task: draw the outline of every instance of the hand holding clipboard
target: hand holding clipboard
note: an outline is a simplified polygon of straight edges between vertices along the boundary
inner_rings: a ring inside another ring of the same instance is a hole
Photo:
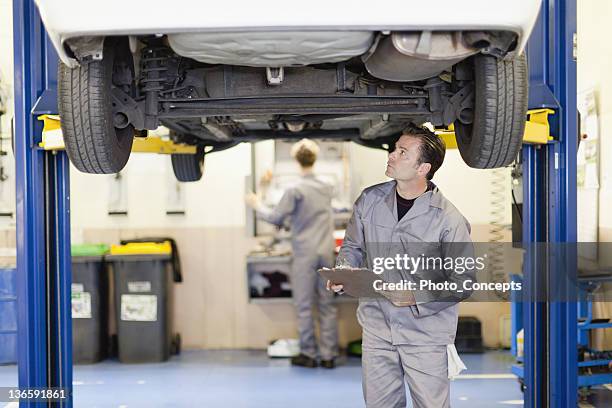
[[[381,280],[381,276],[376,274],[369,270],[364,268],[348,268],[335,268],[331,269],[325,268],[319,269],[318,272],[322,277],[328,281],[328,290],[331,286],[338,285],[342,285],[342,289],[347,295],[358,298],[376,298],[383,297],[387,299],[396,306],[401,307],[413,305],[415,304],[414,296],[412,291],[404,290],[396,290],[392,291],[386,290],[375,290],[374,283]]]

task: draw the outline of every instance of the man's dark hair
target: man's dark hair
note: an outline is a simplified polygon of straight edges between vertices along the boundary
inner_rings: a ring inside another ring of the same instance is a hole
[[[431,165],[431,169],[426,176],[427,180],[431,180],[436,172],[441,166],[444,160],[446,148],[444,141],[433,132],[427,129],[412,124],[403,131],[403,135],[414,137],[420,140],[420,156],[418,162],[419,165],[423,163],[428,163]]]
[[[300,146],[298,150],[295,154],[295,158],[298,163],[303,167],[307,168],[313,166],[317,158],[316,154],[312,150],[305,146]]]

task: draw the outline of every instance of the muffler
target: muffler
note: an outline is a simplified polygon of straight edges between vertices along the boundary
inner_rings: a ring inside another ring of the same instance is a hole
[[[438,75],[444,71],[450,70],[453,65],[470,56],[479,52],[482,47],[472,46],[466,43],[462,32],[423,31],[421,32],[399,32],[380,38],[374,51],[365,57],[365,65],[368,72],[375,77],[386,80],[399,82],[424,80]]]

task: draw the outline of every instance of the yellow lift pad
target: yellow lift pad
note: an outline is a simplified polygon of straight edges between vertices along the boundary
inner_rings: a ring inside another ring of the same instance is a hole
[[[195,146],[184,144],[177,144],[170,140],[166,140],[155,136],[150,136],[145,138],[135,137],[132,147],[132,152],[141,153],[174,154],[195,154],[197,149]],[[45,150],[64,150],[65,146],[61,129],[59,115],[41,115],[37,119],[43,121],[42,141],[38,146]]]
[[[528,144],[545,144],[554,139],[550,134],[550,126],[548,120],[548,114],[554,114],[554,110],[548,109],[535,109],[527,111],[528,119],[525,125],[525,129],[523,139],[523,143]],[[457,143],[453,125],[451,124],[447,129],[436,129],[435,133],[441,137],[445,141],[447,149],[453,149],[457,148]]]
[[[533,144],[545,144],[554,139],[550,134],[550,126],[548,120],[548,114],[555,114],[554,110],[548,109],[536,109],[528,111],[528,116],[529,118],[526,124],[523,142]]]

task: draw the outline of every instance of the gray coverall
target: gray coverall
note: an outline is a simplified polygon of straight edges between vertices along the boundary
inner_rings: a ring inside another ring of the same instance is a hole
[[[449,406],[450,386],[448,372],[446,345],[454,343],[458,317],[458,302],[470,294],[460,295],[441,292],[436,295],[426,291],[415,291],[416,306],[397,307],[384,298],[360,299],[357,316],[363,330],[363,352],[362,361],[364,397],[368,408],[406,407],[405,377],[408,384],[414,408],[440,408]],[[436,187],[417,198],[408,213],[398,222],[395,180],[366,188],[357,200],[337,262],[372,269],[374,257],[390,257],[402,252],[414,257],[424,254],[428,256],[473,256],[469,223]],[[472,272],[460,274],[445,270],[434,271],[428,270],[425,278],[437,281],[453,281],[462,286],[462,281],[473,278]],[[384,281],[413,280],[419,277],[397,269],[383,272]],[[460,243],[456,246],[448,246],[447,243]]]
[[[293,256],[291,282],[293,296],[297,314],[301,353],[316,359],[318,354],[324,360],[330,360],[336,357],[338,348],[337,331],[337,312],[332,293],[326,290],[326,283],[317,272],[318,268],[334,266],[334,258],[333,217],[331,203],[333,187],[311,175],[301,177],[301,181],[286,191],[276,207],[268,210],[260,209],[257,213],[260,219],[281,227],[285,220],[289,218],[292,235],[292,246]],[[316,297],[318,305],[320,337],[318,353],[316,343],[312,307]]]

